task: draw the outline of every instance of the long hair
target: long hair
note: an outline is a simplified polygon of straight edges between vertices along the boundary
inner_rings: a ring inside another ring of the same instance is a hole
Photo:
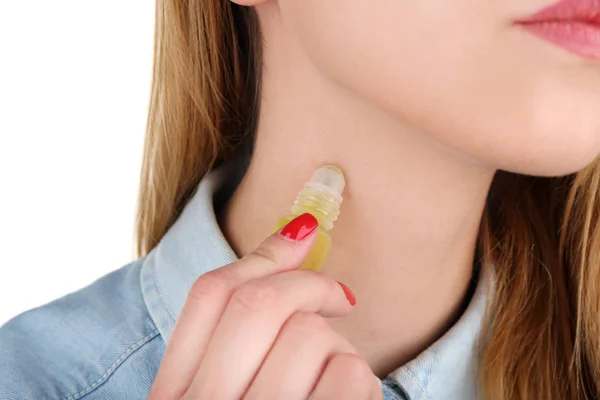
[[[495,276],[486,319],[483,329],[480,364],[482,398],[491,400],[534,399],[557,399],[584,400],[600,398],[600,239],[599,210],[600,162],[595,162],[579,173],[559,178],[537,178],[502,172],[497,173],[491,187],[479,234],[479,254],[483,255],[483,263],[495,265]],[[258,116],[262,44],[258,19],[252,8],[240,7],[227,0],[157,0],[153,79],[141,178],[137,222],[137,245],[139,254],[144,255],[153,249],[177,218],[203,176],[217,164],[228,158],[240,147],[252,140]]]

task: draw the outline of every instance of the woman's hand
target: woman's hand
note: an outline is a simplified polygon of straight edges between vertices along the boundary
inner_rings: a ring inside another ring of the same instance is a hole
[[[148,400],[184,400],[291,399],[306,400],[311,394],[313,399],[378,400],[383,398],[379,384],[365,360],[359,356],[350,344],[330,327],[325,318],[344,316],[351,311],[354,301],[352,293],[342,285],[320,273],[296,269],[307,255],[315,240],[317,231],[317,221],[311,214],[305,214],[296,218],[280,231],[269,237],[254,251],[236,262],[203,275],[198,278],[191,289],[168,345]]]

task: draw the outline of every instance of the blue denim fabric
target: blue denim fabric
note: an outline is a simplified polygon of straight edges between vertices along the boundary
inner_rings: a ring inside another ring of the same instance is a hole
[[[140,272],[142,261],[137,261],[102,278],[86,288],[41,307],[26,312],[9,321],[0,330],[0,400],[52,399],[71,400],[82,399],[141,399],[147,394],[158,368],[165,346],[145,306],[140,285]]]
[[[192,282],[202,274],[236,260],[236,256],[220,231],[214,212],[213,195],[227,177],[220,171],[215,171],[203,179],[196,193],[178,220],[155,249],[148,256],[109,274],[89,286],[46,305],[21,314],[0,328],[0,400],[37,400],[42,399],[65,400],[111,400],[146,399],[163,354]],[[477,343],[485,306],[487,281],[492,281],[486,275],[482,277],[468,308],[458,322],[438,341],[412,361],[393,372],[382,383],[382,390],[386,400],[477,399]]]

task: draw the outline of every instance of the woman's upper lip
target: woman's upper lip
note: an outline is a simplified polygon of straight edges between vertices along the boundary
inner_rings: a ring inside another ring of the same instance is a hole
[[[524,23],[571,21],[572,22],[581,22],[600,25],[600,0],[563,0],[550,6],[545,8],[529,17],[519,22]]]

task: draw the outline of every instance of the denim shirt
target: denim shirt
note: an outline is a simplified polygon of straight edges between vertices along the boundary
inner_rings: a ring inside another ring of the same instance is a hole
[[[213,196],[226,179],[222,171],[212,172],[204,178],[180,217],[153,251],[147,256],[117,270],[76,292],[15,317],[0,328],[0,400],[37,400],[42,399],[65,400],[107,400],[146,399],[177,319],[193,281],[202,274],[232,262],[237,258],[219,228],[214,211]],[[478,342],[485,307],[488,277],[483,274],[466,310],[456,324],[440,339],[413,360],[399,368],[381,382],[385,400],[479,399],[477,386]]]

